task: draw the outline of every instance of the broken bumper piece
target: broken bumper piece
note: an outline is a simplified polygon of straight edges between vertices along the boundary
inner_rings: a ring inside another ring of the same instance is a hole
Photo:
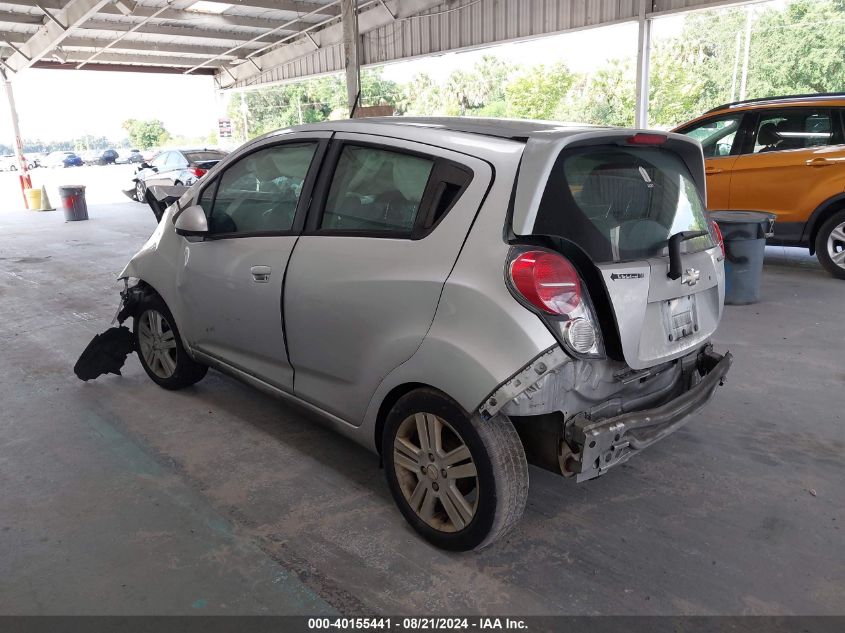
[[[595,420],[584,414],[576,415],[566,423],[566,443],[581,450],[561,458],[561,464],[566,464],[566,470],[577,475],[578,482],[601,476],[611,468],[627,461],[632,455],[662,439],[683,426],[689,416],[705,405],[713,396],[717,387],[722,384],[732,362],[732,354],[718,355],[709,345],[699,354],[689,388],[663,404],[650,409],[626,413],[615,417]]]
[[[135,350],[135,337],[127,327],[122,326],[109,329],[102,333],[95,336],[85,349],[73,368],[76,375],[80,380],[87,381],[108,373],[119,375],[128,355]]]
[[[137,285],[129,287],[127,282],[125,289],[121,293],[121,301],[115,319],[121,327],[113,327],[100,334],[96,335],[83,352],[74,367],[74,372],[80,380],[87,381],[109,373],[121,376],[121,370],[129,354],[136,351],[136,339],[130,329],[121,324],[135,314],[139,303],[147,290],[145,286]]]

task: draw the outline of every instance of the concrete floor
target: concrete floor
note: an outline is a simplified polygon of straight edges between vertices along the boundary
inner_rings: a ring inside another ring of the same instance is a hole
[[[83,384],[72,375],[72,364],[93,335],[107,328],[117,304],[116,273],[155,227],[151,212],[139,204],[125,202],[91,206],[91,221],[65,224],[59,212],[36,214],[4,209],[0,215],[0,479],[0,614],[146,614],[427,613],[575,614],[845,614],[845,422],[843,418],[845,284],[832,279],[798,250],[769,249],[761,304],[728,308],[715,343],[737,357],[728,382],[702,414],[679,432],[604,478],[580,485],[532,468],[529,505],[520,527],[504,542],[481,553],[454,554],[437,551],[416,537],[394,507],[374,456],[316,424],[312,417],[214,372],[194,388],[175,393],[158,389],[131,357],[123,374]]]

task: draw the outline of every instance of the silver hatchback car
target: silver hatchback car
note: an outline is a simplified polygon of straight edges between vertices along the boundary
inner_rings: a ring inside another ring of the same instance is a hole
[[[487,546],[519,521],[527,500],[530,463],[582,481],[597,477],[675,430],[709,400],[728,371],[732,356],[715,354],[709,342],[724,309],[723,251],[717,227],[705,217],[703,157],[699,144],[681,135],[521,121],[391,118],[330,122],[281,130],[251,141],[227,157],[190,188],[151,188],[163,214],[155,233],[124,269],[121,320],[132,317],[138,356],[149,377],[167,390],[196,384],[211,367],[318,412],[338,431],[381,455],[389,488],[404,518],[425,538],[444,549],[463,550]]]

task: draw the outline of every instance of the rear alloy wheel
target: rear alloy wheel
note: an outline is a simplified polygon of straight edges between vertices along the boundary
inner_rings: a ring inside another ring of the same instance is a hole
[[[145,188],[141,180],[137,180],[135,187],[135,196],[137,201],[142,203],[145,202]]]
[[[502,415],[485,421],[476,415],[469,416],[452,400],[432,389],[420,389],[403,396],[394,406],[387,418],[382,444],[386,475],[394,500],[410,525],[430,542],[441,548],[460,551],[484,547],[496,541],[511,529],[521,517],[527,500],[528,482],[527,463],[521,442],[510,421]]]
[[[845,279],[845,211],[840,211],[827,220],[819,230],[816,240],[816,247],[817,257],[826,270],[839,279]]]
[[[176,390],[195,384],[206,375],[208,368],[196,362],[190,357],[182,344],[178,329],[172,315],[162,299],[156,295],[151,295],[142,301],[134,321],[134,330],[136,337],[138,356],[145,371],[152,380],[165,389]]]

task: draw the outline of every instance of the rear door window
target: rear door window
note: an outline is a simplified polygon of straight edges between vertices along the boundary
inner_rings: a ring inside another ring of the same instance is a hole
[[[174,169],[181,168],[187,166],[187,163],[181,153],[182,152],[174,151],[170,152],[165,164],[166,168],[170,169]]]
[[[413,230],[417,216],[435,161],[429,158],[381,148],[347,144],[342,149],[328,194],[320,226],[320,230],[404,234],[410,234]]]
[[[831,111],[823,109],[793,108],[779,111],[764,111],[760,114],[755,131],[752,153],[761,153],[799,149],[810,149],[834,144],[838,135],[834,133],[836,126],[832,124]]]
[[[708,231],[702,196],[683,161],[675,153],[663,149],[608,146],[563,151],[551,173],[539,209],[533,233],[557,235],[577,244],[597,263],[627,261],[664,255],[669,237],[680,231]],[[709,234],[684,242],[686,253],[713,247]]]
[[[168,161],[171,152],[165,152],[157,155],[151,162],[151,166],[159,170],[165,167]]]

